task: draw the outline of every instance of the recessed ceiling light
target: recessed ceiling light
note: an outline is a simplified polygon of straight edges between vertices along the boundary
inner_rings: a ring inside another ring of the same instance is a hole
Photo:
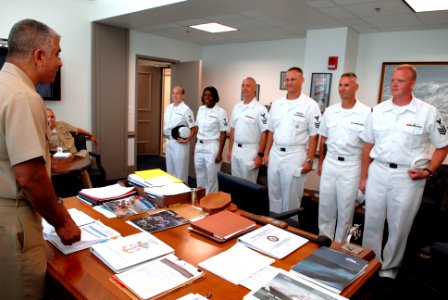
[[[189,27],[200,30],[212,33],[227,32],[232,31],[236,31],[237,29],[217,23],[213,22],[212,23],[208,23],[196,25],[189,26]]]
[[[424,12],[433,11],[448,10],[448,0],[430,0],[432,1],[424,0],[402,0],[415,12]]]

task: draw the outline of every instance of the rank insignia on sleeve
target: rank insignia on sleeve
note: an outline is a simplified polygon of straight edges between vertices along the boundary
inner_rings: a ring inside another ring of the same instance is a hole
[[[438,132],[442,135],[445,135],[447,131],[447,129],[445,125],[441,123],[443,122],[441,121],[443,120],[440,119],[436,120],[436,124],[437,122],[440,127],[438,129],[437,127]]]
[[[319,116],[315,116],[314,119],[315,117],[315,123],[314,123],[316,128],[319,128],[320,124]]]

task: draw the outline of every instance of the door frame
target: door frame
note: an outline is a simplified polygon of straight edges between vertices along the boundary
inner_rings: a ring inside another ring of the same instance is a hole
[[[129,133],[128,137],[134,139],[134,155],[135,169],[137,169],[137,111],[137,107],[138,85],[138,72],[139,60],[143,60],[152,61],[155,66],[164,67],[161,65],[165,65],[165,67],[171,68],[172,64],[180,63],[180,61],[178,60],[171,59],[144,55],[136,54],[135,59],[135,80],[134,85],[135,83],[134,116],[134,133]],[[163,111],[163,85],[162,88],[162,97],[160,100],[160,110],[161,108],[160,115]],[[163,128],[163,117],[161,117],[161,121],[160,128]],[[161,147],[159,147],[159,155],[161,152]],[[160,143],[162,146],[162,139]],[[163,84],[163,78],[162,80],[162,86]]]

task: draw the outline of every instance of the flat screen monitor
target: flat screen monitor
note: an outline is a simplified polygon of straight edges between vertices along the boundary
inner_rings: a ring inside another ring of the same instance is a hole
[[[59,69],[58,71],[54,82],[50,83],[41,83],[36,85],[36,91],[41,95],[44,100],[55,101],[60,101],[61,99],[61,73]],[[8,48],[4,47],[0,47],[0,69],[2,68],[4,63],[5,63],[8,50]]]

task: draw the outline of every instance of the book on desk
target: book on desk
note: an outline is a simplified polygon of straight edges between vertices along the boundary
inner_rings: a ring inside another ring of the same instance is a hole
[[[141,232],[132,235],[98,244],[93,245],[90,249],[92,253],[96,256],[117,274],[137,265],[174,252],[174,249],[151,234],[146,232]]]
[[[315,283],[338,294],[353,281],[361,275],[363,274],[364,270],[368,265],[368,261],[352,255],[340,252],[336,250],[323,246],[300,261],[291,268],[291,271],[296,273],[298,276]]]
[[[172,254],[144,263],[126,271],[112,276],[110,280],[126,293],[127,289],[140,299],[154,299],[167,294],[174,290],[184,286],[202,277],[205,273],[200,270],[189,263],[182,260]]]
[[[127,222],[131,225],[136,227],[143,231],[146,231],[152,233],[186,224],[190,221],[172,210],[163,210],[158,212],[138,218],[132,219]]]
[[[323,288],[321,286],[314,284],[283,270],[281,270],[274,278],[261,287],[250,292],[242,299],[247,300],[269,300],[273,299],[280,300],[303,299],[322,300],[348,300],[346,298]]]

